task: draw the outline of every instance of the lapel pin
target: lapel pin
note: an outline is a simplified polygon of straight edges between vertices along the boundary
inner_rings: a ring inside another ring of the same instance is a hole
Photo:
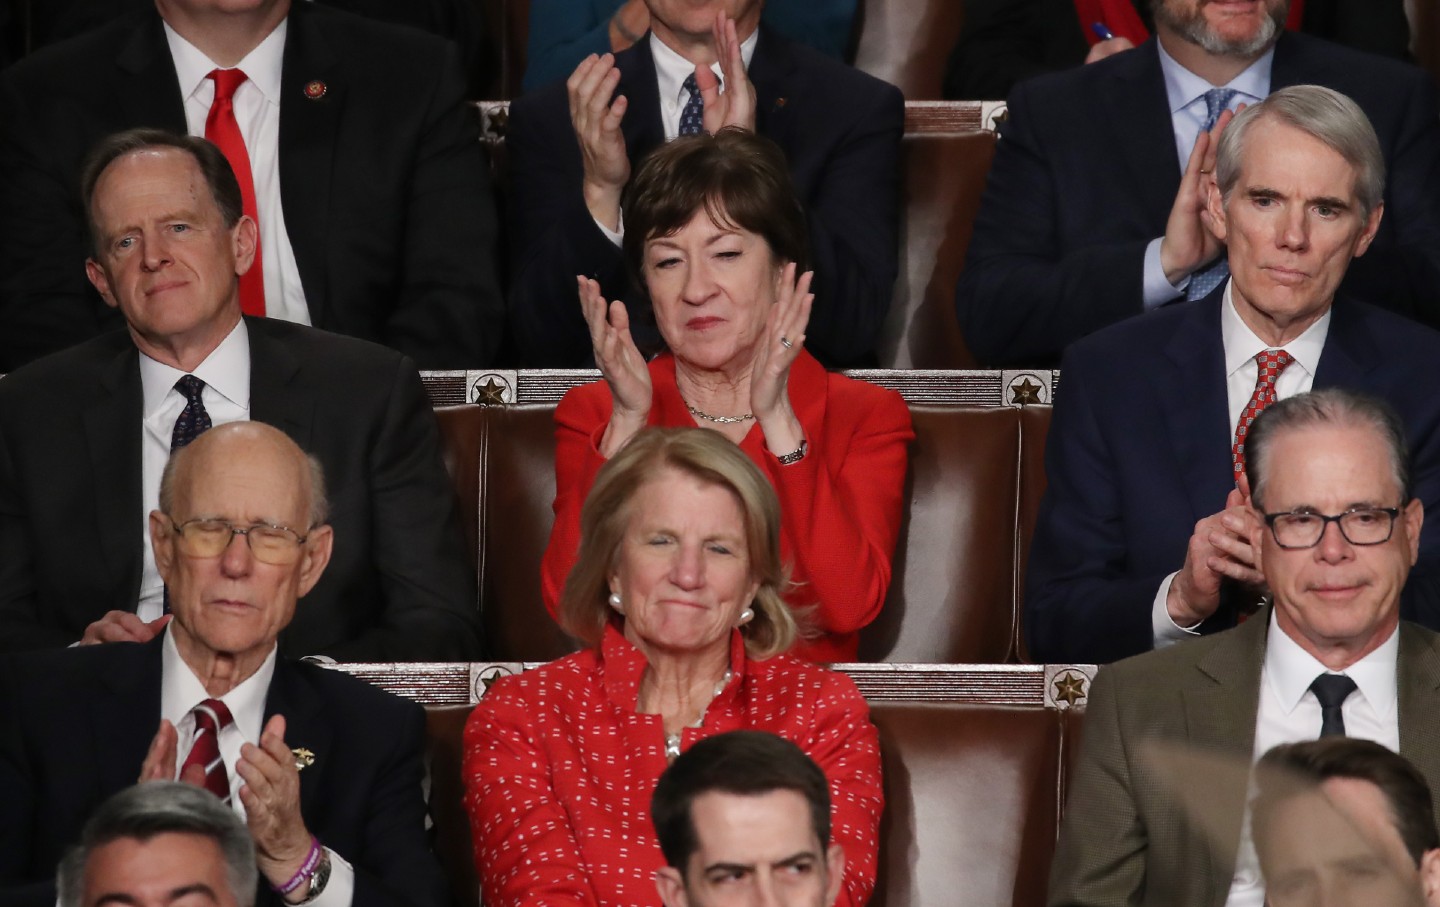
[[[309,749],[302,747],[298,747],[292,749],[296,769],[299,771],[314,764],[316,758],[314,753]]]
[[[325,96],[328,90],[326,83],[320,80],[312,80],[305,85],[304,90],[305,96],[311,100],[319,100]]]
[[[777,97],[774,103],[774,108],[778,109],[782,108],[786,106],[787,100],[785,97]]]

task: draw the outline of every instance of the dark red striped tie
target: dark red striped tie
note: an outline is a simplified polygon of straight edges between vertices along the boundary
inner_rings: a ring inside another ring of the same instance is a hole
[[[234,722],[228,707],[218,699],[206,699],[192,710],[195,720],[195,732],[191,749],[181,768],[181,776],[191,765],[200,765],[205,772],[204,787],[224,802],[230,802],[230,787],[228,775],[218,747],[218,735],[221,730]]]
[[[205,138],[215,144],[224,154],[234,171],[241,190],[243,212],[259,224],[250,158],[233,109],[233,96],[236,89],[249,78],[240,69],[215,69],[206,76],[215,82],[215,94],[206,121]],[[253,265],[240,279],[240,294],[242,309],[245,314],[262,316],[266,313],[261,249],[257,240]]]

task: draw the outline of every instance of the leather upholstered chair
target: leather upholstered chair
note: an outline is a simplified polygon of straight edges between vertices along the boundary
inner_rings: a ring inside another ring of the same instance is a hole
[[[1003,407],[910,406],[917,437],[912,447],[906,513],[896,554],[889,597],[878,619],[861,632],[861,660],[909,663],[978,663],[1012,661],[1017,488],[1020,459],[1019,410]]]
[[[964,0],[861,0],[859,34],[855,57],[855,67],[898,86],[908,100],[937,100],[942,98],[942,85],[945,69],[952,49],[957,43],[963,22]]]
[[[900,272],[892,306],[880,337],[878,354],[881,365],[888,368],[956,369],[975,367],[975,362],[963,341],[955,309],[955,287],[968,248],[995,145],[995,132],[978,129],[958,134],[907,133],[902,142],[903,191]]]

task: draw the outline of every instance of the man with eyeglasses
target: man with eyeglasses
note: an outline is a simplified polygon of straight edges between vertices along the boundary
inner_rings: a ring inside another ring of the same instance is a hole
[[[1440,333],[1338,292],[1353,262],[1369,250],[1381,223],[1393,215],[1384,199],[1385,165],[1376,131],[1354,101],[1325,87],[1302,85],[1283,88],[1238,114],[1221,135],[1212,174],[1194,176],[1207,184],[1205,222],[1226,248],[1229,276],[1212,295],[1134,317],[1075,343],[1067,352],[1047,443],[1046,486],[1027,567],[1024,625],[1031,659],[1044,662],[1107,662],[1229,627],[1255,606],[1260,576],[1246,532],[1247,487],[1243,477],[1249,423],[1268,403],[1316,388],[1345,387],[1377,395],[1398,409],[1416,462],[1416,495],[1427,504],[1440,504],[1440,397],[1416,377],[1440,358]],[[1440,534],[1432,530],[1420,539],[1421,559],[1402,602],[1407,617],[1440,630]]]
[[[317,585],[339,541],[328,520],[323,470],[283,432],[260,422],[238,422],[212,428],[170,459],[162,479],[159,506],[148,518],[158,568],[167,585],[173,618],[152,641],[23,653],[0,668],[0,903],[49,907],[55,903],[55,868],[91,813],[112,793],[137,781],[178,780],[204,788],[242,816],[254,845],[263,903],[345,907],[358,903],[431,906],[450,902],[444,875],[427,842],[423,793],[423,710],[340,672],[280,657],[276,640],[297,612],[297,601]]]
[[[1206,788],[1211,826],[1225,832],[1214,841],[1183,817],[1162,764],[1135,757],[1153,740],[1253,760],[1279,744],[1341,734],[1373,740],[1409,758],[1432,785],[1440,781],[1440,738],[1434,716],[1440,685],[1440,636],[1400,618],[1400,595],[1418,555],[1425,507],[1414,497],[1404,427],[1385,403],[1355,392],[1331,388],[1290,397],[1269,407],[1252,426],[1247,442],[1247,473],[1252,494],[1244,515],[1246,533],[1273,603],[1235,629],[1118,662],[1102,670],[1090,690],[1085,734],[1056,855],[1050,889],[1050,904],[1194,904],[1261,905],[1265,893],[1244,822],[1248,792],[1192,776],[1181,784]]]
[[[93,244],[86,272],[106,303],[123,313],[128,328],[39,360],[0,379],[0,651],[151,639],[169,618],[166,590],[145,538],[166,458],[213,424],[251,420],[274,424],[318,456],[332,481],[337,543],[330,566],[279,643],[283,654],[351,661],[461,660],[479,654],[474,578],[456,521],[454,492],[441,463],[438,427],[412,361],[378,345],[278,320],[242,316],[238,280],[254,263],[256,225],[243,211],[234,171],[216,146],[201,138],[142,128],[109,136],[91,153],[82,188]]]

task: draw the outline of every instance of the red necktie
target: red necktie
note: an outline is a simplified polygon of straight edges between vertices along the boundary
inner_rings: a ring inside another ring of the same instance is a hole
[[[200,765],[205,772],[204,787],[224,802],[230,802],[230,785],[225,766],[218,747],[218,733],[234,721],[227,706],[218,699],[206,699],[192,710],[195,720],[195,731],[192,746],[181,768],[181,776],[191,765]]]
[[[206,120],[205,137],[222,151],[234,171],[241,190],[243,212],[258,223],[257,206],[249,155],[234,112],[233,103],[234,92],[248,77],[240,69],[215,69],[207,75],[215,84],[215,95]],[[266,313],[265,304],[261,249],[257,238],[254,261],[250,269],[240,279],[240,296],[243,313],[262,317]]]
[[[1275,384],[1280,374],[1294,359],[1284,350],[1264,350],[1256,356],[1258,371],[1256,383],[1251,399],[1243,411],[1237,424],[1232,451],[1234,477],[1237,482],[1245,470],[1244,446],[1247,434],[1256,417],[1276,400]]]

